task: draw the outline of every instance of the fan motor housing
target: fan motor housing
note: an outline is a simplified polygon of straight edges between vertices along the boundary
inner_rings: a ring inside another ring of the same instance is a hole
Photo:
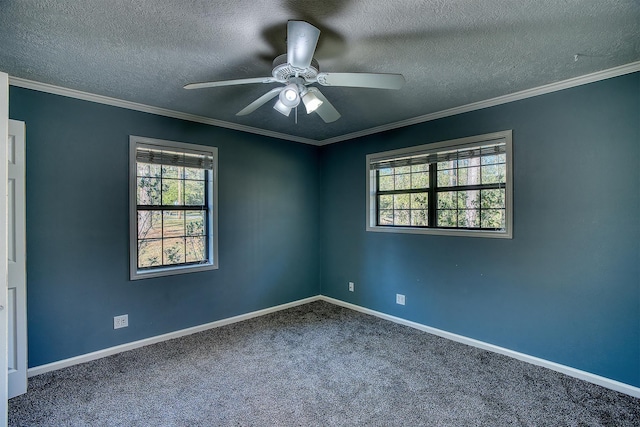
[[[274,59],[272,74],[274,78],[283,83],[289,81],[290,78],[295,77],[299,77],[304,79],[308,82],[314,82],[319,72],[319,65],[316,59],[312,58],[310,66],[304,69],[294,67],[287,62],[287,54],[282,54]]]

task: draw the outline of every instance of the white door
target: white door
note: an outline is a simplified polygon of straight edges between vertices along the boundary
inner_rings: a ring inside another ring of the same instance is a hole
[[[9,119],[9,134],[7,148],[8,175],[7,198],[7,248],[8,270],[7,316],[8,326],[8,399],[27,392],[27,345],[26,322],[26,263],[25,194],[25,123]]]
[[[5,309],[7,301],[7,211],[6,197],[0,197],[0,242],[4,242],[0,245],[0,372],[7,372],[8,368],[7,361],[7,310]],[[0,149],[0,183],[0,195],[6,195],[7,175],[7,157],[6,143],[8,139],[8,74],[0,72],[0,142],[3,146]],[[8,375],[0,375],[0,425],[7,425],[7,404],[8,394],[7,381]]]

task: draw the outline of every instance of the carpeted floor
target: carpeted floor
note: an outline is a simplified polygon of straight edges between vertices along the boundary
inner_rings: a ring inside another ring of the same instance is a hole
[[[265,316],[138,349],[31,378],[27,394],[9,400],[9,426],[443,426],[640,426],[640,400],[530,364],[447,340],[410,328],[323,302],[315,302]]]

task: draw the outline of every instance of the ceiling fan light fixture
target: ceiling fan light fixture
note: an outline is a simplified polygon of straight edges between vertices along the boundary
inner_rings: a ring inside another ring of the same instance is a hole
[[[307,114],[309,114],[313,112],[323,104],[323,101],[319,99],[316,95],[308,91],[302,95],[302,100],[306,108]]]
[[[298,90],[298,86],[294,83],[293,83],[286,86],[280,93],[279,98],[279,102],[290,109],[298,106],[300,102],[300,96]]]
[[[290,112],[291,112],[292,108],[287,106],[279,100],[275,103],[275,104],[273,108],[277,111],[286,116],[289,116]]]
[[[308,22],[291,20],[287,24],[287,52],[275,58],[273,62],[272,75],[268,77],[246,78],[187,84],[184,89],[196,89],[261,83],[265,84],[280,83],[278,87],[273,88],[241,110],[235,115],[240,116],[248,115],[274,98],[279,97],[273,108],[285,116],[289,116],[292,109],[296,109],[296,124],[297,122],[297,108],[302,100],[305,106],[307,114],[314,112],[327,124],[340,119],[340,114],[318,88],[309,85],[316,83],[322,86],[367,88],[378,89],[400,89],[406,82],[402,74],[374,73],[361,73],[319,72],[320,68],[317,60],[313,57],[321,31]]]

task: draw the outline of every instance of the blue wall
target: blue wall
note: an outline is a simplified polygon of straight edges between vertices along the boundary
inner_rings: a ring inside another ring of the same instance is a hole
[[[640,387],[640,72],[559,92],[319,148],[12,87],[10,91],[10,117],[27,123],[27,222],[29,366],[35,366],[322,293],[349,302],[631,384]],[[365,232],[365,154],[503,130],[514,130],[514,238],[510,240]],[[130,134],[219,147],[220,270],[136,281],[128,281],[128,138]],[[130,327],[113,331],[112,316],[129,313]],[[395,293],[406,294],[407,306],[395,305]],[[347,292],[347,281],[356,281],[356,293]]]
[[[324,147],[321,153],[321,283],[323,294],[406,319],[566,365],[640,387],[640,72],[575,88]],[[514,236],[512,240],[366,232],[365,155],[386,150],[505,130],[514,130]],[[395,293],[406,294],[406,306],[395,305]],[[356,281],[356,293],[348,292],[347,281]]]
[[[27,275],[29,367],[35,366],[319,294],[318,201],[318,147],[264,137],[17,88],[10,87],[10,118],[27,122]],[[130,134],[219,147],[219,270],[153,279],[129,281],[128,260],[128,140]],[[113,330],[113,315],[129,313],[129,328]]]

